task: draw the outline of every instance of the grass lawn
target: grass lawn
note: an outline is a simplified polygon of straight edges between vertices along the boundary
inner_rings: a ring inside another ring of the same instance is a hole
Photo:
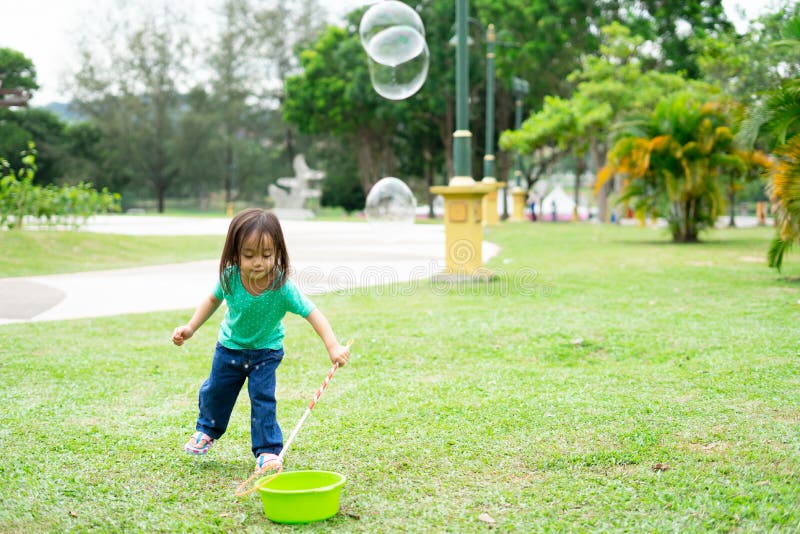
[[[306,532],[478,532],[488,530],[490,517],[497,531],[678,531],[797,531],[800,527],[800,362],[797,339],[800,284],[777,275],[763,265],[772,228],[714,231],[701,245],[672,245],[661,230],[584,225],[508,224],[485,234],[504,249],[490,264],[501,276],[495,283],[473,287],[426,283],[359,290],[314,298],[342,338],[355,337],[353,362],[336,376],[288,455],[287,470],[314,468],[338,470],[348,476],[339,515],[326,522],[297,529]],[[242,394],[228,431],[205,458],[189,457],[180,448],[194,427],[198,388],[208,374],[217,316],[182,350],[168,344],[171,329],[188,318],[190,310],[99,319],[0,326],[0,397],[4,408],[0,460],[0,530],[16,532],[75,530],[163,532],[292,531],[267,522],[255,496],[237,500],[233,489],[251,473],[248,396]],[[289,317],[285,359],[279,370],[279,419],[287,436],[327,371],[327,355],[310,327],[301,319]],[[47,258],[32,248],[23,253],[30,268]],[[798,257],[788,257],[785,275],[798,276]]]
[[[76,232],[44,231],[0,231],[0,278],[130,267],[210,259],[218,259],[224,242],[225,236],[205,236],[188,238],[184,236],[125,236]]]

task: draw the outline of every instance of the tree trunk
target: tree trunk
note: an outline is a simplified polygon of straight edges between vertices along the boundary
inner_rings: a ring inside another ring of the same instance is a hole
[[[234,188],[233,180],[233,148],[229,135],[226,140],[224,152],[224,164],[225,174],[224,178],[225,198],[226,204],[227,204],[233,201],[233,186]]]
[[[293,168],[293,165],[295,154],[292,129],[288,126],[286,129],[286,152],[289,165],[289,168]]]
[[[445,182],[446,183],[455,175],[453,157],[453,134],[455,126],[453,103],[452,98],[447,98],[445,108],[445,120],[439,122],[439,134],[442,142],[447,170],[448,178]]]
[[[393,176],[396,174],[396,160],[392,143],[392,136],[390,135],[387,137],[381,136],[378,141],[381,158],[380,159],[380,177]]]
[[[607,222],[609,218],[608,209],[608,197],[611,190],[612,180],[607,180],[600,188],[597,192],[598,218],[599,222]],[[601,152],[598,141],[596,137],[592,137],[590,144],[590,149],[595,168],[594,169],[595,176],[597,176],[598,171],[604,163],[605,159],[605,154],[601,154]]]
[[[364,193],[367,194],[376,180],[377,171],[371,149],[368,142],[363,139],[361,135],[356,135],[352,144],[356,149],[356,155],[358,166],[360,182]]]
[[[428,206],[428,218],[432,220],[435,216],[433,203],[435,196],[430,192],[430,188],[434,186],[434,170],[432,162],[432,153],[426,146],[423,150],[423,156],[424,160],[423,171],[426,185],[426,189]]]
[[[693,199],[685,202],[681,205],[682,211],[679,215],[680,222],[677,234],[673,232],[673,241],[685,243],[693,243],[698,241],[698,235],[695,217],[697,205],[697,200]]]
[[[386,133],[378,135],[374,130],[365,127],[359,130],[353,138],[353,144],[356,148],[356,155],[358,164],[360,181],[363,190],[366,195],[373,185],[383,176],[388,176],[394,173],[395,167],[395,159],[392,142],[394,128],[386,127]]]
[[[732,228],[736,227],[735,220],[735,211],[736,193],[734,187],[734,182],[731,176],[729,184],[729,193],[728,197],[729,207],[729,221],[728,226]]]
[[[582,175],[586,169],[586,165],[584,157],[578,155],[576,161],[575,174],[576,172],[575,180],[574,201],[575,205],[573,211],[573,221],[577,221],[579,219],[578,214],[578,209],[580,198],[580,190]]]
[[[159,180],[156,185],[157,203],[157,209],[158,213],[164,213],[165,209],[165,202],[166,186],[163,182],[163,180]]]

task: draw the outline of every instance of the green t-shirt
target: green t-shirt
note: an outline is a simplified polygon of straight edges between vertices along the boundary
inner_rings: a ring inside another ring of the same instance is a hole
[[[279,289],[265,291],[256,297],[245,289],[242,283],[238,266],[232,266],[229,272],[230,293],[224,293],[221,284],[217,281],[213,294],[218,300],[225,300],[228,308],[221,323],[218,340],[223,346],[233,349],[282,349],[285,329],[281,321],[288,311],[306,318],[316,306],[302,293],[290,279]]]

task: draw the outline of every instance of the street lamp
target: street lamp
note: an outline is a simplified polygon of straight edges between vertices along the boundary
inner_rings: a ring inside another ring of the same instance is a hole
[[[511,221],[515,222],[524,221],[524,207],[527,194],[525,189],[521,188],[522,170],[522,160],[521,155],[518,150],[515,155],[515,188],[511,191],[514,201]],[[515,98],[515,129],[519,131],[522,121],[522,116],[523,98],[530,92],[530,85],[526,80],[516,77],[512,77],[512,93]]]
[[[486,43],[487,47],[486,58],[486,128],[485,145],[484,168],[484,179],[489,178],[494,178],[494,168],[495,164],[494,149],[494,135],[495,95],[495,47],[496,37],[494,24],[489,24],[486,30]]]
[[[454,166],[455,176],[450,180],[449,185],[470,185],[474,183],[471,173],[471,134],[468,123],[469,116],[468,107],[468,71],[469,67],[468,58],[468,0],[456,0],[456,33],[457,37],[456,58],[456,130],[453,135],[454,139]]]
[[[495,49],[496,39],[495,28],[493,24],[489,24],[486,30],[486,44],[487,48],[486,57],[486,115],[485,119],[486,125],[484,162],[482,183],[492,187],[483,199],[484,225],[495,225],[499,223],[499,219],[497,211],[497,191],[505,186],[505,182],[498,182],[495,177],[494,131],[495,121]]]
[[[523,99],[529,92],[530,88],[529,84],[526,80],[516,77],[512,77],[512,93],[515,98],[515,129],[519,131],[522,121],[522,115]],[[518,189],[521,185],[522,167],[521,154],[516,150],[515,159],[515,184]]]
[[[494,138],[495,116],[495,47],[497,43],[494,23],[484,26],[478,19],[469,17],[467,22],[476,24],[485,35],[486,51],[486,76],[485,83],[486,87],[485,144],[485,149],[483,165],[483,176],[481,183],[490,187],[489,191],[482,199],[483,226],[495,225],[499,223],[499,219],[497,211],[497,193],[498,189],[505,187],[505,182],[497,182],[495,175],[495,145]],[[450,41],[451,46],[457,46],[457,34]],[[515,43],[499,43],[508,46],[515,46]],[[468,37],[468,44],[472,45],[472,39]],[[504,206],[504,212],[508,209]]]
[[[454,175],[447,186],[438,186],[430,188],[431,193],[443,195],[445,203],[445,243],[446,277],[487,279],[488,274],[482,266],[482,243],[483,239],[482,222],[483,217],[482,198],[491,187],[487,185],[475,182],[471,174],[471,134],[468,124],[468,37],[467,33],[468,15],[468,0],[456,0],[456,25],[457,41],[456,52],[456,129],[454,133],[453,150]]]

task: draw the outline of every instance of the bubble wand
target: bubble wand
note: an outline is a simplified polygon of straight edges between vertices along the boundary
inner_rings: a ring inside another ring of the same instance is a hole
[[[264,481],[248,489],[244,489],[256,478],[270,469],[269,464],[262,469],[258,469],[236,489],[235,495],[240,497],[248,495],[267,484],[281,473],[283,469],[283,459],[303,425],[325,390],[339,366],[339,362],[335,362],[320,387],[316,392],[301,418],[288,438],[278,456],[278,459],[270,463],[278,463],[277,472]],[[347,342],[346,347],[349,350],[353,343],[352,339]]]

